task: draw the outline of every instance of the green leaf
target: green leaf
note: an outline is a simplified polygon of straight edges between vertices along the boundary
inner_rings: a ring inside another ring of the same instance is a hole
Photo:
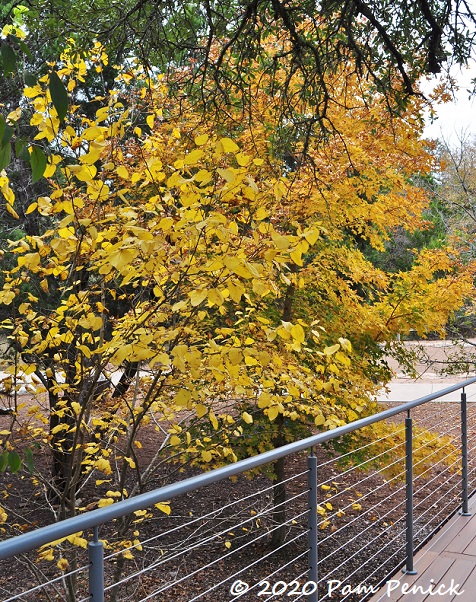
[[[8,461],[8,465],[13,474],[17,472],[21,469],[22,463],[21,459],[17,452],[13,451],[11,451],[10,453],[9,451]]]
[[[13,135],[13,128],[7,124],[3,116],[0,114],[0,146],[5,146],[11,139]]]
[[[60,121],[63,122],[67,112],[68,108],[68,96],[67,91],[63,83],[55,71],[50,72],[49,84],[49,88],[53,104],[58,114]]]
[[[25,450],[25,457],[26,465],[30,474],[33,474],[34,468],[34,464],[33,453],[32,451],[28,446]]]
[[[23,155],[23,154],[27,145],[27,141],[25,138],[21,138],[17,137],[15,141],[15,153],[16,157],[24,156]]]
[[[9,124],[5,124],[4,130],[1,139],[0,143],[2,146],[9,145],[11,139],[13,135],[13,129]]]
[[[0,146],[0,171],[9,165],[9,164],[11,160],[11,147],[10,143],[8,143],[4,146]]]
[[[8,460],[9,454],[6,450],[3,454],[0,455],[0,472],[4,472],[6,469],[8,464]]]
[[[17,59],[16,54],[12,47],[6,43],[2,41],[1,48],[1,55],[3,63],[3,70],[5,76],[15,72],[17,67]]]
[[[27,86],[32,87],[36,85],[37,83],[37,79],[35,75],[30,72],[25,72],[24,77],[24,81]]]
[[[32,54],[30,50],[26,44],[23,40],[19,40],[19,42],[18,43],[23,53],[31,60],[33,60],[33,58]]]
[[[32,150],[30,157],[32,170],[33,183],[37,182],[43,175],[47,165],[47,159],[41,148],[33,145]]]

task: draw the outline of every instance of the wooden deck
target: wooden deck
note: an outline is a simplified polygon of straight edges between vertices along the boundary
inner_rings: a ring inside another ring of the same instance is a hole
[[[431,600],[435,602],[443,601],[476,602],[476,495],[470,501],[469,509],[472,514],[470,517],[457,515],[450,520],[415,557],[414,565],[417,575],[406,575],[402,572],[394,576],[371,598],[371,602],[385,601],[390,602],[421,602]]]

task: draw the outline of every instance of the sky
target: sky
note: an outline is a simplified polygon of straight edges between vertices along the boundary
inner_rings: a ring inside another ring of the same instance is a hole
[[[443,139],[452,146],[458,145],[458,141],[462,138],[466,138],[472,136],[476,136],[476,97],[469,99],[469,91],[472,87],[471,83],[471,79],[476,77],[476,64],[470,68],[461,70],[459,67],[450,73],[456,80],[460,89],[456,94],[455,102],[448,103],[437,106],[437,111],[438,119],[431,124],[429,122],[424,131],[425,138],[434,138]]]

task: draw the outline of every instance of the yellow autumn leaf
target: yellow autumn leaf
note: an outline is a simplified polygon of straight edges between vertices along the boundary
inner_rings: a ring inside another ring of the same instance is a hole
[[[207,143],[209,138],[208,134],[204,134],[197,136],[194,140],[194,141],[197,146],[201,146]]]
[[[68,426],[70,425],[63,423],[61,423],[51,429],[51,434],[56,434],[64,430],[64,431],[68,431],[70,427]]]
[[[116,168],[116,172],[119,177],[123,179],[128,179],[129,177],[129,173],[126,167],[122,165],[121,165]]]
[[[243,412],[242,415],[243,420],[248,424],[252,424],[253,422],[253,417],[247,412]]]
[[[96,460],[93,467],[101,471],[105,474],[112,474],[112,470],[110,464],[108,460],[104,458],[100,458]]]
[[[107,131],[107,128],[100,126],[93,126],[85,129],[81,134],[81,138],[88,141],[96,141],[101,138],[103,138],[104,133]]]
[[[175,396],[174,401],[175,405],[182,406],[186,407],[190,401],[191,397],[191,391],[190,391],[186,389],[180,389]]]
[[[303,266],[302,253],[300,249],[294,249],[294,250],[290,252],[290,257],[296,265],[301,266]]]
[[[82,533],[82,531],[76,533],[66,537],[66,538],[72,545],[80,547],[84,549],[86,549],[88,545],[88,541],[85,538],[81,537]]]
[[[209,416],[210,422],[211,422],[214,429],[214,430],[218,430],[219,424],[218,426],[218,421],[212,409],[209,412]]]
[[[230,183],[234,181],[236,176],[235,172],[230,168],[225,169],[223,168],[217,168],[217,172],[226,182]]]
[[[8,518],[8,515],[3,508],[3,507],[0,506],[0,524],[6,522]]]
[[[240,150],[239,149],[238,145],[232,140],[227,137],[220,139],[220,143],[225,153],[232,152],[230,153],[235,153]]]
[[[223,262],[227,269],[228,269],[235,274],[242,277],[246,279],[252,278],[252,274],[248,268],[244,263],[244,261],[236,257],[224,257]]]
[[[171,508],[169,503],[167,502],[162,502],[155,504],[155,507],[161,511],[168,515],[170,515],[171,511]]]
[[[305,343],[305,334],[303,329],[301,325],[300,324],[296,324],[292,326],[291,331],[291,336],[297,341],[301,343]]]
[[[25,213],[27,215],[33,212],[37,209],[38,205],[39,204],[35,201],[36,202],[31,203],[26,210]]]
[[[8,201],[4,206],[9,214],[16,219],[19,219],[19,216],[12,206]]]
[[[204,151],[201,149],[195,149],[186,155],[184,159],[184,164],[187,165],[192,166],[196,164],[204,155]]]
[[[207,297],[210,303],[213,305],[221,306],[223,304],[224,300],[223,296],[220,290],[215,288],[211,289],[207,292]]]
[[[101,498],[100,500],[99,498],[98,504],[97,504],[99,508],[104,507],[110,505],[114,503],[114,500],[111,498]]]
[[[80,156],[79,160],[81,164],[88,165],[92,165],[97,162],[101,155],[103,151],[103,146],[95,146],[91,145],[89,152],[85,153],[85,154]]]
[[[210,451],[206,450],[203,450],[201,453],[201,457],[205,462],[209,462],[211,461],[213,457]]]
[[[137,255],[138,254],[138,250],[134,248],[127,248],[123,249],[119,249],[111,254],[109,257],[109,263],[119,271],[121,271],[124,267],[128,266]]]
[[[206,290],[202,290],[198,289],[200,290],[195,290],[190,292],[189,295],[191,302],[191,306],[195,307],[199,305],[206,299],[208,295],[208,291]]]
[[[207,414],[208,410],[205,405],[201,404],[197,404],[195,408],[195,412],[196,412],[198,418],[201,418]]]
[[[324,424],[326,421],[325,417],[321,414],[319,414],[319,415],[315,417],[314,422],[316,426],[320,426]]]
[[[65,558],[60,558],[57,563],[57,567],[63,572],[67,570],[69,566],[69,563],[67,559]]]
[[[231,281],[227,283],[227,287],[230,297],[235,303],[239,303],[242,297],[245,293],[245,287],[239,282],[233,282]]]
[[[69,165],[66,171],[70,171],[79,181],[86,182],[91,182],[94,178],[97,172],[97,168],[93,165]]]
[[[136,464],[134,460],[131,458],[124,456],[124,461],[126,461],[131,469],[135,469],[136,468]]]
[[[6,120],[11,124],[13,124],[19,120],[21,116],[22,111],[21,107],[19,107],[14,110],[10,112],[7,116]]]

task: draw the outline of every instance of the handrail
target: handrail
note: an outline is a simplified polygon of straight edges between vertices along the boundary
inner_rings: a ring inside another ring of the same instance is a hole
[[[476,382],[476,377],[469,379],[412,401],[336,428],[283,446],[211,471],[160,488],[71,518],[14,537],[0,542],[0,560],[30,551],[48,543],[87,529],[96,528],[100,525],[178,496],[275,461],[290,454],[300,452],[372,424],[392,417],[466,387]]]

